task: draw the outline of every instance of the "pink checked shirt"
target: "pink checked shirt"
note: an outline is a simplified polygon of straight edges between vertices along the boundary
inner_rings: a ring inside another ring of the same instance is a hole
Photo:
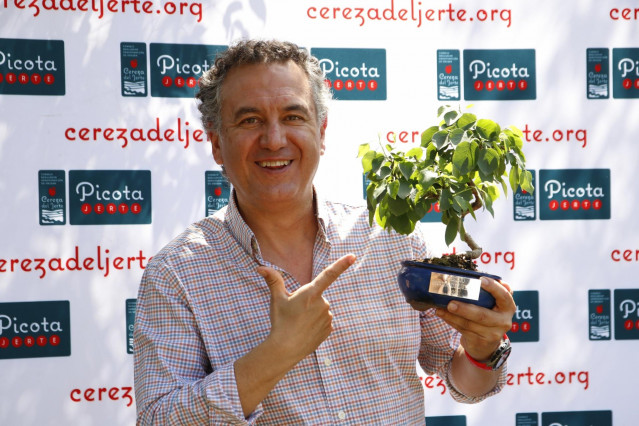
[[[424,424],[424,392],[416,371],[416,359],[428,374],[438,373],[446,382],[454,398],[463,402],[476,402],[484,398],[468,398],[456,391],[448,377],[452,354],[459,343],[459,335],[430,311],[419,314],[406,303],[395,282],[400,260],[424,257],[428,252],[419,230],[408,237],[369,227],[367,209],[322,201],[317,202],[319,230],[314,247],[313,276],[346,253],[355,253],[358,260],[323,293],[332,311],[334,330],[327,340],[286,375],[247,419],[243,415],[234,376],[234,361],[243,356],[267,337],[270,327],[268,286],[255,270],[258,265],[267,265],[280,270],[290,293],[302,285],[289,274],[262,259],[257,240],[238,212],[233,195],[228,207],[191,226],[156,255],[145,271],[139,291],[135,329],[135,386],[139,425],[286,424]],[[488,396],[502,390],[505,368],[500,383]]]

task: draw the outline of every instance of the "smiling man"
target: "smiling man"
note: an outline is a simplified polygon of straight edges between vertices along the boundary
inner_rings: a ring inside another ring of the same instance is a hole
[[[369,226],[367,209],[326,201],[314,190],[313,179],[323,153],[329,93],[317,60],[290,42],[248,40],[237,43],[216,59],[214,67],[202,77],[198,96],[203,124],[212,142],[213,158],[222,167],[234,188],[228,207],[193,225],[158,253],[146,269],[139,290],[135,329],[135,384],[139,424],[424,424],[424,394],[414,366],[417,360],[427,373],[438,373],[446,382],[454,399],[475,403],[501,390],[505,377],[505,367],[487,362],[498,349],[508,345],[501,338],[509,328],[515,305],[507,285],[485,278],[483,286],[498,301],[493,311],[455,302],[446,309],[418,311],[405,302],[394,281],[400,259],[424,257],[428,250],[421,229],[407,237]]]

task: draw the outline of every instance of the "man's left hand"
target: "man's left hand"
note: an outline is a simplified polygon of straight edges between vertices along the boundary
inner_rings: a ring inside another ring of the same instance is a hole
[[[512,296],[512,291],[508,284],[485,277],[481,277],[481,287],[495,297],[496,303],[492,310],[478,306],[457,301],[451,301],[446,308],[436,308],[436,314],[443,320],[462,334],[461,344],[466,352],[473,358],[480,361],[487,361],[498,347],[505,333],[511,329],[513,316],[516,310],[516,305]]]

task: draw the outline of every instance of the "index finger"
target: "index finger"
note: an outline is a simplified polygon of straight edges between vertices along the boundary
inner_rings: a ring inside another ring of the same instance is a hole
[[[320,295],[347,269],[355,262],[356,258],[354,254],[347,254],[336,261],[321,272],[310,284],[317,292]]]

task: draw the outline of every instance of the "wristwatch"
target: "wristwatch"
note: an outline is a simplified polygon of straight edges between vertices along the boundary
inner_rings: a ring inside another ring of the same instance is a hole
[[[465,351],[466,356],[471,363],[480,368],[486,370],[494,371],[499,369],[505,362],[510,354],[512,349],[508,336],[505,333],[500,344],[496,351],[491,355],[490,359],[486,362],[482,362],[478,361],[473,358]]]

